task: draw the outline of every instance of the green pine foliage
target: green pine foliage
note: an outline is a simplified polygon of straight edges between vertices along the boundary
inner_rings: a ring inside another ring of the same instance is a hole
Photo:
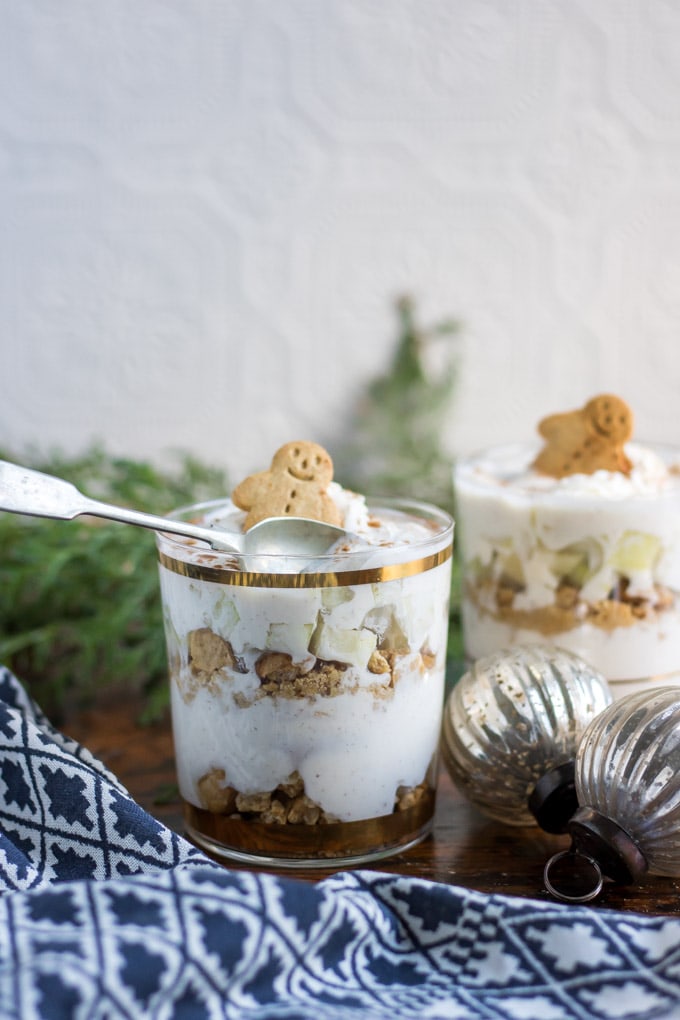
[[[425,500],[453,511],[452,461],[443,448],[442,437],[454,394],[457,377],[457,346],[455,342],[460,327],[457,322],[448,319],[425,328],[417,323],[414,304],[410,298],[404,296],[396,304],[399,332],[392,358],[386,372],[368,384],[355,409],[349,437],[339,451],[334,452],[335,475],[342,484],[368,495],[399,496]],[[430,364],[432,354],[439,354],[434,370]]]
[[[447,319],[426,327],[418,323],[414,301],[404,296],[396,304],[399,331],[392,359],[385,372],[368,384],[358,403],[347,440],[334,454],[335,475],[343,485],[368,495],[409,497],[433,503],[454,514],[453,459],[447,452],[442,439],[455,395],[458,372],[458,352],[459,322]],[[461,673],[463,658],[460,618],[460,582],[458,561],[454,558],[448,651],[450,677]]]
[[[155,544],[152,531],[85,517],[69,521],[52,521],[0,512],[0,661],[14,670],[31,694],[54,719],[61,719],[69,709],[80,707],[104,687],[143,693],[148,718],[158,717],[168,703],[167,670]],[[89,496],[108,502],[161,514],[194,501],[222,496],[229,490],[223,473],[181,454],[174,469],[162,470],[144,462],[111,456],[96,447],[73,459],[62,455],[17,457],[5,450],[0,452],[1,459],[19,462],[70,481]]]

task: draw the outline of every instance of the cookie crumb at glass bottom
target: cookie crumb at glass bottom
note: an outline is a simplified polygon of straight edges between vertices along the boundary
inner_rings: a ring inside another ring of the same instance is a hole
[[[412,808],[379,818],[346,823],[331,823],[320,826],[280,826],[223,818],[184,803],[185,831],[191,840],[214,856],[224,860],[262,866],[308,869],[357,865],[384,859],[406,851],[426,838],[433,829],[435,792],[429,789],[425,798]]]

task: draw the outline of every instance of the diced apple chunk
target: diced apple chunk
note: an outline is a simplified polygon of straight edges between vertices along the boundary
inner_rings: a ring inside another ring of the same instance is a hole
[[[353,600],[356,594],[349,588],[345,586],[337,586],[339,587],[326,588],[321,590],[321,602],[324,609],[332,609],[340,605]]]
[[[578,588],[582,587],[602,566],[603,555],[600,543],[593,539],[585,539],[557,550],[553,555],[551,563],[551,571],[559,579]]]
[[[308,655],[308,647],[314,628],[313,623],[301,624],[271,623],[268,628],[264,648],[289,654],[294,661],[303,661]]]
[[[507,555],[501,557],[500,564],[500,571],[501,581],[508,586],[522,589],[525,584],[525,575],[523,565],[519,556],[516,552],[512,552]]]
[[[222,635],[228,637],[241,619],[232,598],[227,598],[224,594],[220,596],[215,605],[213,615],[213,624],[219,631]]]
[[[369,610],[362,622],[362,627],[374,632],[377,637],[378,647],[384,651],[393,651],[399,653],[407,652],[409,648],[408,639],[406,634],[396,615],[395,607],[391,605],[386,605]]]
[[[662,550],[661,542],[658,536],[633,530],[625,532],[617,544],[611,559],[612,565],[623,574],[640,572],[652,570],[659,558]]]
[[[318,658],[326,661],[337,662],[362,668],[366,667],[371,655],[377,646],[377,635],[368,629],[347,629],[332,627],[320,613],[317,625],[309,643],[309,651]]]

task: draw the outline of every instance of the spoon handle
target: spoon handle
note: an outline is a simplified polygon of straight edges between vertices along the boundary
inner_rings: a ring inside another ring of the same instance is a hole
[[[82,509],[78,510],[78,515],[83,514],[104,518],[153,530],[180,535],[184,537],[194,538],[208,543],[214,549],[238,551],[233,544],[229,544],[220,537],[220,533],[208,528],[182,521],[175,521],[171,519],[126,508],[112,505],[88,498],[80,494],[82,499]]]
[[[41,472],[0,460],[0,510],[21,514],[65,520],[71,520],[81,515],[90,515],[146,528],[190,537],[206,542],[215,549],[229,549],[237,551],[234,545],[223,540],[218,532],[196,525],[113,505],[87,497],[69,482]]]

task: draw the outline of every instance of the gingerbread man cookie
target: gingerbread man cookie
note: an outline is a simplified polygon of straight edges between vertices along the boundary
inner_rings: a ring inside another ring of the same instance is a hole
[[[539,423],[538,432],[547,441],[533,463],[534,469],[557,478],[577,473],[590,474],[598,470],[616,471],[628,475],[632,466],[624,450],[625,443],[631,437],[633,428],[633,416],[629,406],[621,399],[611,394],[602,394],[591,399],[580,409],[548,416]]]
[[[239,508],[248,511],[243,527],[246,531],[259,521],[269,517],[290,516],[311,518],[342,526],[342,515],[327,493],[327,488],[333,477],[333,465],[330,455],[318,444],[307,441],[285,443],[274,455],[270,469],[250,476],[236,486],[232,494],[232,500]]]

